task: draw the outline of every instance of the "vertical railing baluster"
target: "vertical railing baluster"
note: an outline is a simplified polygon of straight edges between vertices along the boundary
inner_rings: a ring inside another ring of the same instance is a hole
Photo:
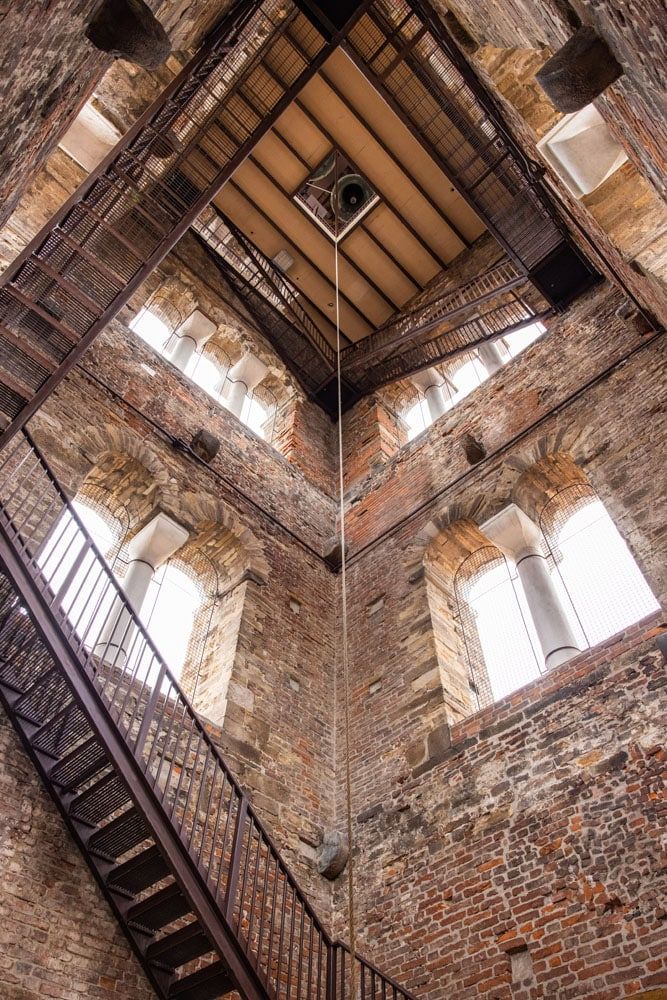
[[[224,909],[226,918],[230,926],[233,922],[233,914],[241,864],[241,855],[245,830],[248,804],[245,795],[242,795],[239,802],[233,839],[229,879],[227,887]]]

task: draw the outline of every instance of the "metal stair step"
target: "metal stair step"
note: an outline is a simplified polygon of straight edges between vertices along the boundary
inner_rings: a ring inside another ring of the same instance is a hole
[[[95,736],[91,736],[67,754],[49,771],[49,779],[66,791],[73,791],[100,772],[109,765],[109,758]]]
[[[70,804],[69,811],[71,816],[76,819],[93,825],[110,816],[130,801],[130,795],[126,786],[119,776],[112,772],[103,777],[88,789],[77,796]]]
[[[226,965],[222,961],[218,961],[183,978],[177,980],[171,985],[168,995],[169,1000],[211,1000],[226,995],[235,988]]]
[[[156,893],[132,905],[127,912],[126,917],[127,923],[135,928],[149,932],[155,932],[166,926],[175,920],[191,912],[190,905],[177,883],[173,883]]]
[[[62,708],[67,701],[71,700],[70,691],[64,678],[60,673],[58,668],[54,666],[48,670],[19,698],[14,702],[12,708],[15,713],[25,719],[35,724],[41,724]]]
[[[148,888],[169,875],[169,869],[158,846],[154,845],[147,848],[127,861],[113,868],[108,874],[106,880],[109,887],[136,894]]]
[[[90,738],[92,734],[89,724],[83,712],[77,703],[73,702],[63,708],[37,730],[31,738],[31,744],[37,750],[55,757],[61,758],[69,752],[86,737]]]
[[[92,853],[108,859],[116,859],[138,845],[150,836],[150,832],[142,816],[135,808],[131,808],[102,827],[97,829],[88,839],[87,844],[88,850]]]
[[[145,952],[147,960],[171,971],[212,951],[213,947],[198,921],[194,921],[182,928],[164,936],[158,940],[151,943]]]

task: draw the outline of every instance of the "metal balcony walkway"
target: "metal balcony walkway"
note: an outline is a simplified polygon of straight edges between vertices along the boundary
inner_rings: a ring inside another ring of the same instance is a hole
[[[0,414],[5,414],[1,446],[21,427],[168,252],[340,42],[345,28],[327,40],[290,0],[237,0],[221,25],[194,58],[0,278]],[[243,97],[244,88],[253,91],[253,107]],[[359,16],[367,4],[360,4],[352,20]]]
[[[3,451],[0,475],[0,700],[155,990],[161,1000],[212,1000],[237,989],[245,1000],[349,1000],[349,949],[330,938],[202,723],[163,661],[33,442],[21,434]],[[363,1000],[414,1000],[413,996],[368,962],[355,955],[356,979]]]

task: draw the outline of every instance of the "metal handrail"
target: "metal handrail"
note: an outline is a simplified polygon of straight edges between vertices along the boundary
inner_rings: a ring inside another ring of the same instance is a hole
[[[145,780],[177,833],[183,847],[219,907],[221,917],[234,935],[238,946],[272,1000],[347,1000],[345,975],[337,976],[337,955],[350,949],[330,937],[193,707],[155,645],[34,441],[24,432],[5,451],[0,462],[0,513],[9,541],[87,678],[92,680],[108,718],[114,723]],[[382,996],[400,1000],[416,999],[357,953],[354,959],[376,979]],[[361,996],[375,1000],[375,987]]]

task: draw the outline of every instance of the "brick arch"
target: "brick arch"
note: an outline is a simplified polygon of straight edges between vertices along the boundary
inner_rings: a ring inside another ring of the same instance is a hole
[[[557,453],[568,453],[578,465],[585,463],[598,446],[593,439],[593,428],[590,424],[582,427],[573,422],[556,428],[513,451],[504,461],[504,465],[515,473],[520,474],[542,459]]]
[[[516,476],[500,476],[495,492],[479,493],[461,497],[449,504],[443,505],[426,524],[424,524],[408,546],[406,552],[405,565],[409,578],[423,570],[437,545],[439,538],[446,529],[458,522],[465,521],[472,522],[478,526],[511,502],[511,482]]]
[[[125,454],[137,461],[151,476],[159,490],[169,492],[169,477],[164,465],[159,459],[158,455],[143,442],[125,428],[108,424],[99,426],[88,428],[83,446],[86,454],[92,465],[98,464],[106,454],[113,453]]]
[[[195,543],[198,537],[203,545],[209,544],[210,549],[215,550],[214,535],[221,527],[228,534],[236,545],[237,551],[228,561],[228,575],[250,574],[258,583],[266,583],[270,573],[263,546],[254,533],[244,525],[236,512],[227,505],[211,496],[192,492],[171,494],[168,509],[176,519],[191,527]]]

